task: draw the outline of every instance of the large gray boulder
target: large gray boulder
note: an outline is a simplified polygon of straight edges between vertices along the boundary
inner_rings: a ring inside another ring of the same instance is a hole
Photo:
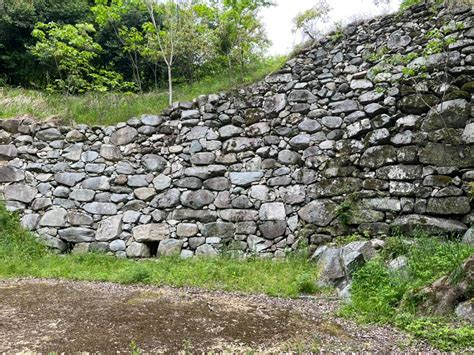
[[[141,163],[144,167],[146,171],[153,172],[163,172],[167,165],[167,161],[162,157],[158,155],[154,154],[147,154],[142,157],[140,161]]]
[[[94,237],[95,233],[94,230],[82,227],[71,227],[65,229],[59,230],[58,234],[59,234],[60,238],[69,242],[77,243],[90,242],[94,241]]]
[[[257,172],[231,172],[229,175],[230,180],[232,184],[234,184],[238,186],[248,186],[255,182],[259,181],[264,175],[264,173],[259,171]]]
[[[323,227],[329,225],[336,217],[337,204],[329,200],[316,200],[311,202],[299,210],[298,215],[303,221]]]
[[[322,246],[317,249],[312,257],[312,259],[317,261],[317,266],[319,273],[318,285],[324,287],[328,286],[335,287],[340,295],[346,297],[350,295],[350,288],[351,278],[354,273],[367,262],[377,255],[377,253],[373,243],[370,241],[356,241],[339,248]]]
[[[119,215],[107,218],[106,218],[101,221],[98,227],[94,238],[98,241],[110,241],[115,239],[119,237],[122,232],[122,215]]]
[[[163,256],[175,256],[180,254],[182,249],[183,241],[181,240],[172,239],[168,239],[160,242],[157,251],[157,255],[158,257]]]
[[[71,187],[76,186],[79,182],[85,178],[86,174],[84,173],[79,173],[66,172],[62,173],[59,173],[55,174],[54,178],[57,183]]]
[[[66,223],[66,218],[68,213],[65,209],[60,207],[56,207],[46,212],[41,218],[39,224],[42,227],[61,227],[65,225]]]
[[[24,180],[25,176],[24,172],[15,168],[7,166],[0,166],[0,183],[18,182]]]
[[[18,201],[26,203],[31,203],[35,197],[38,192],[36,188],[26,185],[18,184],[13,185],[9,185],[5,188],[4,195],[5,200]]]
[[[469,245],[473,247],[474,247],[474,227],[472,227],[467,230],[462,239],[462,243]]]
[[[102,144],[100,148],[100,154],[104,159],[112,161],[119,161],[122,157],[121,151],[120,151],[119,147],[116,146],[111,144]]]
[[[145,244],[143,243],[133,242],[127,247],[126,251],[126,255],[130,258],[147,258],[151,256],[150,248]]]
[[[203,224],[201,228],[201,232],[204,237],[211,237],[209,238],[217,237],[223,239],[233,239],[235,231],[235,226],[233,223],[223,222],[214,222],[212,223]]]
[[[182,193],[180,198],[182,206],[189,207],[195,209],[200,209],[212,203],[215,197],[213,193],[207,190],[198,190],[194,191],[186,191]]]
[[[430,233],[438,234],[455,233],[464,233],[468,227],[460,221],[423,215],[411,214],[413,215],[406,215],[398,217],[392,222],[392,226],[399,228],[403,232],[410,234],[415,230],[420,229]]]
[[[35,137],[37,140],[44,141],[53,141],[58,140],[63,138],[63,136],[60,131],[56,128],[49,128],[40,131],[36,133]]]
[[[15,145],[9,144],[11,145],[0,145],[0,160],[11,160],[17,157],[17,149]]]
[[[262,223],[258,226],[261,233],[264,238],[268,239],[273,240],[284,235],[286,231],[287,226],[287,222],[284,220],[275,220],[273,221],[267,221]]]
[[[170,238],[170,231],[168,225],[164,223],[150,223],[152,224],[141,225],[137,226],[132,229],[132,235],[135,241],[140,242],[152,242],[161,241]]]
[[[471,106],[465,99],[457,99],[455,100],[445,101],[430,110],[427,115],[422,125],[422,129],[426,131],[432,131],[444,128],[464,128],[470,116]]]
[[[265,221],[284,221],[286,218],[286,213],[284,204],[280,202],[277,202],[273,203],[264,203],[260,208],[259,212],[259,216],[260,220]]]
[[[138,134],[137,130],[131,127],[127,126],[122,128],[121,128],[116,131],[111,135],[110,140],[114,145],[118,145],[119,146],[128,144],[134,141]]]
[[[83,206],[84,210],[92,214],[103,215],[115,215],[117,212],[117,207],[114,203],[100,202],[90,202],[92,203],[88,203]]]
[[[285,94],[281,93],[282,94],[277,94],[271,97],[266,99],[263,104],[263,108],[266,114],[273,115],[275,115],[282,111],[286,106],[287,103]]]

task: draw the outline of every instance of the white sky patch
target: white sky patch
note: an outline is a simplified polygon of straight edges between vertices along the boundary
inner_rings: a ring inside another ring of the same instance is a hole
[[[293,32],[293,18],[299,13],[314,6],[316,0],[274,0],[276,5],[262,11],[262,16],[268,36],[272,43],[270,50],[270,54],[286,54],[290,52],[293,47],[301,41],[301,34]],[[352,17],[362,15],[365,17],[373,17],[383,13],[396,11],[399,7],[401,0],[392,0],[388,7],[374,5],[372,0],[330,0],[328,2],[332,8],[329,18],[328,24],[333,25],[340,22],[345,23]]]

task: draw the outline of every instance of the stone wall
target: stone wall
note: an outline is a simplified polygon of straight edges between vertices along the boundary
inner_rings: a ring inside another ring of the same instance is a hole
[[[474,88],[474,23],[471,9],[458,9],[456,14],[436,13],[420,6],[399,16],[389,16],[346,28],[342,39],[321,41],[289,61],[279,72],[237,92],[201,97],[192,102],[179,102],[159,115],[144,115],[113,127],[64,126],[27,119],[13,119],[0,122],[0,184],[8,209],[20,212],[23,226],[33,231],[51,248],[80,251],[95,250],[112,252],[118,256],[143,257],[181,253],[182,257],[214,254],[224,249],[279,257],[296,247],[298,240],[306,240],[313,247],[338,236],[356,232],[383,236],[394,226],[410,231],[418,227],[441,233],[462,233],[474,220],[472,200],[469,196],[469,183],[474,181],[474,122],[471,102]],[[427,42],[425,33],[444,24],[454,40],[448,52],[415,59],[408,67],[420,62],[428,69],[422,82],[403,79],[403,66],[394,63],[395,54],[421,53]],[[449,84],[440,84],[447,77]]]

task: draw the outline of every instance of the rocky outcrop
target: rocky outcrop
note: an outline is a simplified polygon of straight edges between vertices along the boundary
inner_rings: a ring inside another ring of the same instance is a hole
[[[452,15],[443,10],[434,16],[425,6],[419,6],[401,16],[393,15],[346,28],[341,41],[324,40],[301,52],[279,71],[262,81],[233,93],[203,96],[191,102],[179,102],[158,115],[136,117],[112,127],[65,126],[28,119],[12,119],[1,122],[0,185],[8,209],[21,212],[23,226],[33,231],[50,246],[62,250],[103,250],[119,256],[142,257],[180,253],[184,257],[195,255],[213,255],[223,249],[278,257],[297,247],[298,239],[306,239],[312,248],[337,236],[354,232],[383,235],[393,226],[409,232],[420,227],[436,233],[464,233],[474,219],[468,185],[474,180],[474,150],[472,97],[474,37],[472,11],[461,7]],[[381,47],[389,58],[415,53],[419,55],[408,67],[424,62],[428,71],[424,79],[416,83],[403,77],[403,65],[382,63],[373,56]],[[421,56],[427,40],[423,34],[443,26],[452,39],[449,55]],[[448,78],[449,83],[439,84],[439,77]]]
[[[452,274],[444,276],[436,281],[432,284],[421,291],[419,297],[425,301],[420,306],[420,310],[429,315],[444,315],[449,314],[455,311],[457,315],[468,320],[474,321],[472,301],[474,298],[474,290],[472,286],[474,283],[474,254],[464,262],[460,268],[452,272]]]

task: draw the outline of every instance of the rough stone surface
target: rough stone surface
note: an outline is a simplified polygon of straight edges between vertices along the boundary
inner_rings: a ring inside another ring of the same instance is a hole
[[[180,254],[182,249],[183,241],[179,240],[172,239],[168,239],[160,242],[157,251],[157,256],[175,256]]]
[[[34,199],[38,191],[36,188],[30,186],[24,185],[16,184],[7,186],[4,192],[4,196],[6,200],[10,200],[22,202],[27,203],[31,203]]]
[[[118,238],[122,231],[122,217],[123,216],[119,215],[108,218],[103,219],[99,225],[95,237],[96,241],[110,241]]]
[[[132,235],[135,241],[140,242],[152,242],[161,241],[170,238],[170,231],[168,225],[163,223],[155,224],[157,223],[150,223],[152,224],[141,225],[134,227],[132,231]]]

